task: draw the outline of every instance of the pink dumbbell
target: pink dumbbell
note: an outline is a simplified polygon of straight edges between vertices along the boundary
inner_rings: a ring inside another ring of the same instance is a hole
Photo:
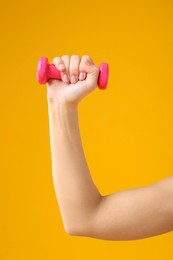
[[[39,60],[37,70],[37,79],[40,84],[45,84],[50,78],[54,79],[58,79],[61,80],[61,76],[60,71],[56,68],[54,64],[48,64],[48,59],[45,57],[41,57]],[[109,68],[107,63],[101,63],[99,67],[98,86],[101,90],[106,89],[108,81]]]

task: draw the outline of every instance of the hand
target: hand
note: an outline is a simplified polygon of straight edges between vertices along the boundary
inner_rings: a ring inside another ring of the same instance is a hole
[[[67,56],[69,55],[65,55],[61,57],[56,57],[52,60],[52,64],[54,64],[61,73],[61,80],[53,79],[49,79],[46,85],[47,87],[47,97],[48,101],[55,102],[59,104],[71,104],[78,105],[81,99],[82,99],[91,92],[97,88],[97,83],[99,72],[99,68],[95,65],[89,55],[85,55],[81,58],[77,55]]]

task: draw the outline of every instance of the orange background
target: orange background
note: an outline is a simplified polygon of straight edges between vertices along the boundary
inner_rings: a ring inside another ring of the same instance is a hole
[[[38,59],[42,56],[48,57],[50,62],[56,56],[77,54],[81,56],[85,54],[90,55],[97,66],[104,61],[109,63],[110,69],[109,85],[106,91],[97,90],[84,99],[79,106],[79,112],[81,135],[88,164],[92,174],[93,180],[103,195],[116,191],[148,185],[172,175],[173,167],[173,81],[172,75],[173,61],[173,4],[172,0],[144,1],[110,1],[77,0],[71,1],[27,1],[15,0],[1,2],[1,54],[1,76],[0,111],[1,125],[0,129],[1,143],[1,157],[0,170],[1,174],[0,189],[0,259],[4,260],[51,259],[129,259],[172,259],[172,250],[173,236],[172,232],[159,236],[142,240],[125,242],[119,241],[106,241],[83,237],[72,237],[65,233],[52,182],[46,89],[45,85],[39,85],[36,79],[36,70]]]

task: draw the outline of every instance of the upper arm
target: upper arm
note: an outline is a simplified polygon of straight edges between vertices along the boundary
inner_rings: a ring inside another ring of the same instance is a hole
[[[102,197],[98,206],[94,211],[90,227],[87,230],[86,234],[82,234],[85,236],[109,240],[125,240],[140,239],[165,233],[173,230],[173,177],[168,178],[154,184],[145,187],[122,191],[113,193]]]

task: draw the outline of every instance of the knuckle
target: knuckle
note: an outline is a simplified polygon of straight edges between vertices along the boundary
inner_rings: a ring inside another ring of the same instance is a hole
[[[88,55],[83,55],[83,58],[86,59],[90,59],[90,56]]]
[[[76,59],[80,60],[78,59],[80,59],[79,55],[73,54],[71,57],[71,59],[75,60]]]
[[[61,58],[65,65],[66,65],[66,69],[68,70],[69,69],[70,61],[70,56],[68,55],[63,55]]]
[[[66,54],[67,55],[64,55],[60,58],[63,59],[69,59],[70,56]]]
[[[52,59],[52,63],[57,64],[61,62],[61,58],[59,57],[55,57]]]

